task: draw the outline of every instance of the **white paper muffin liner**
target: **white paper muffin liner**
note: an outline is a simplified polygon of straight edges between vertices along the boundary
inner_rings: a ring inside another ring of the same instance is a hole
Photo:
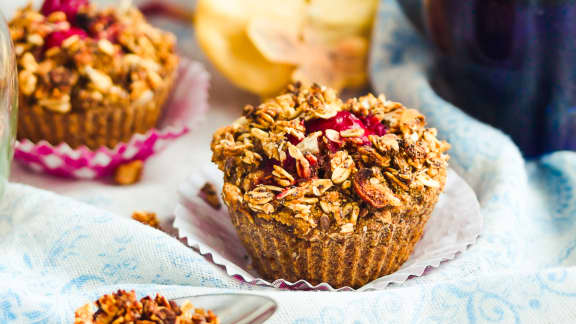
[[[348,287],[336,289],[325,283],[313,285],[304,280],[290,282],[280,278],[272,282],[263,279],[251,268],[249,258],[231,222],[226,206],[222,203],[221,209],[216,210],[206,203],[199,195],[200,190],[206,182],[212,183],[220,198],[224,174],[213,165],[207,165],[203,168],[196,170],[180,186],[180,201],[175,210],[174,226],[180,239],[186,239],[186,243],[215,264],[224,268],[228,275],[249,283],[273,287],[300,290],[350,291],[355,289]],[[425,228],[423,237],[417,244],[411,257],[395,272],[375,280],[356,290],[360,291],[384,289],[391,284],[401,284],[413,276],[422,276],[429,267],[439,267],[443,261],[454,259],[458,253],[466,250],[468,246],[474,243],[480,234],[483,226],[483,219],[475,193],[462,178],[457,175],[453,170],[449,170],[445,189],[438,202]]]

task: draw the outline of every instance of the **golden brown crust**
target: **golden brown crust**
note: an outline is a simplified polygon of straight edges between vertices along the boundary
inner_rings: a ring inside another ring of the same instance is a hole
[[[436,129],[425,128],[425,119],[420,113],[396,103],[369,95],[342,103],[331,90],[316,86],[305,88],[296,84],[289,87],[285,94],[267,101],[256,107],[246,106],[242,117],[233,124],[217,131],[212,142],[213,160],[225,174],[224,199],[230,209],[251,217],[276,222],[288,228],[293,235],[307,239],[325,233],[330,234],[341,233],[345,234],[360,233],[362,219],[384,212],[407,217],[413,213],[419,214],[430,201],[435,201],[443,188],[448,157],[445,153],[449,145],[436,139]],[[338,131],[330,128],[318,130],[317,124],[334,120],[341,112],[350,113],[361,120],[386,127],[385,134],[376,134],[354,127]]]
[[[161,114],[163,105],[172,87],[179,59],[175,53],[175,39],[173,35],[159,30],[147,24],[140,12],[134,8],[96,10],[94,6],[81,7],[76,25],[83,25],[85,32],[70,23],[62,12],[54,12],[47,16],[28,6],[18,11],[10,23],[10,32],[15,45],[19,72],[20,96],[18,139],[29,139],[34,142],[45,140],[53,144],[67,143],[74,147],[85,145],[92,149],[104,146],[113,147],[119,142],[126,142],[134,133],[144,133],[155,126]],[[88,35],[57,36],[64,40],[60,43],[52,44],[55,35],[66,33],[75,28]]]

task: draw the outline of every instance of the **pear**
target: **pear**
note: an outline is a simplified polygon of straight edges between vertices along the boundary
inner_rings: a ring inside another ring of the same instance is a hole
[[[360,86],[366,82],[366,59],[369,47],[370,31],[378,0],[199,0],[196,8],[195,19],[196,34],[200,45],[211,62],[230,80],[239,87],[264,97],[272,96],[278,93],[291,81],[316,82],[339,89],[349,86]]]
[[[280,91],[285,85],[291,81],[291,75],[296,66],[289,64],[270,62],[254,45],[247,33],[247,28],[252,19],[263,18],[269,18],[279,22],[282,21],[286,28],[299,29],[302,18],[305,6],[305,0],[267,0],[263,1],[253,0],[200,0],[197,5],[195,20],[196,35],[199,43],[205,53],[214,65],[231,81],[239,87],[262,96],[270,96]]]

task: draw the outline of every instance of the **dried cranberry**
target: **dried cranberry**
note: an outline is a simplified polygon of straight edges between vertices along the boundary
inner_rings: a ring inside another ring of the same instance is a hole
[[[341,131],[351,129],[364,129],[364,134],[360,137],[363,145],[370,145],[369,135],[384,135],[386,132],[386,126],[381,123],[376,117],[371,115],[358,117],[349,111],[340,111],[334,117],[327,119],[316,119],[308,121],[305,126],[307,133],[310,133],[318,131],[324,131],[328,129],[332,129],[337,131]],[[337,143],[330,142],[327,147],[332,151],[339,149],[340,145]]]
[[[306,123],[306,129],[308,133],[319,131],[324,131],[327,129],[333,129],[337,131],[341,131],[351,129],[360,128],[366,130],[366,128],[362,121],[349,111],[340,111],[334,117],[327,119],[317,119],[311,120]]]
[[[80,8],[89,4],[89,0],[45,0],[42,6],[41,11],[43,15],[47,16],[52,13],[57,11],[61,11],[65,13],[69,22],[74,23],[76,19],[76,16]]]
[[[121,24],[116,23],[111,25],[106,29],[106,30],[98,34],[97,38],[102,39],[106,39],[113,43],[118,43],[118,38],[121,32],[122,28]]]
[[[302,140],[299,139],[295,136],[291,134],[288,134],[287,137],[288,141],[292,144],[295,145],[299,144]]]
[[[293,157],[288,154],[287,153],[285,161],[280,165],[291,174],[296,174],[297,172],[296,161]]]
[[[47,49],[54,47],[59,47],[67,39],[72,36],[77,35],[83,39],[88,36],[84,30],[75,27],[71,27],[69,30],[53,32],[47,36],[45,45]]]
[[[334,153],[340,150],[341,147],[343,143],[339,143],[333,142],[329,140],[327,140],[326,145],[330,152]]]
[[[387,129],[385,125],[381,123],[379,119],[376,117],[372,115],[367,115],[369,116],[361,116],[360,118],[366,127],[371,133],[375,135],[382,136],[386,134]]]

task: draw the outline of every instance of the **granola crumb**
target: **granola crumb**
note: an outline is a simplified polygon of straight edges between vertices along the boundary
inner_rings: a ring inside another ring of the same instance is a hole
[[[199,196],[208,204],[213,208],[217,210],[220,210],[222,206],[216,190],[213,184],[209,182],[206,182],[202,188],[200,189]]]
[[[143,168],[144,162],[140,160],[137,160],[120,165],[115,171],[114,179],[117,184],[122,185],[130,185],[135,183],[139,181],[142,175]]]
[[[219,324],[221,320],[210,310],[205,310],[201,308],[196,308],[190,303],[186,301],[180,306],[173,301],[171,301],[162,296],[158,295],[154,298],[148,296],[138,300],[134,291],[117,290],[117,292],[100,297],[96,302],[83,305],[76,310],[74,324],[125,324],[134,323],[139,324],[152,323],[175,324]]]
[[[142,211],[134,211],[131,218],[143,224],[148,225],[155,228],[160,229],[159,221],[158,221],[156,213],[152,212]]]

